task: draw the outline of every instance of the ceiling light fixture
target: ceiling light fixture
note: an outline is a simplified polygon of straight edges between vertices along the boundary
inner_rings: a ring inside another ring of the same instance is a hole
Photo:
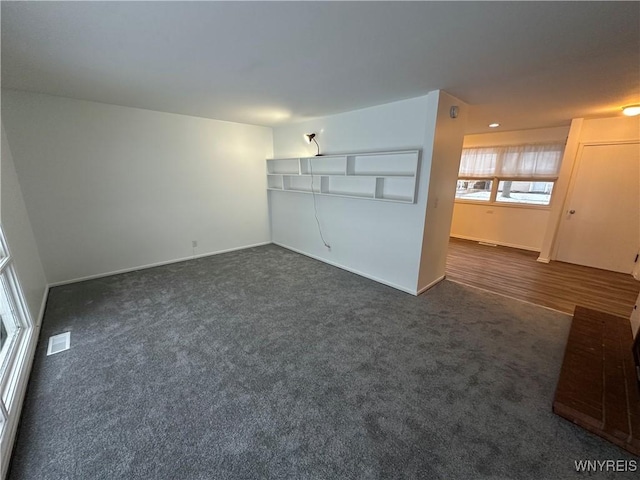
[[[491,128],[496,128],[500,126],[500,124],[498,123],[492,123],[488,125]]]
[[[635,116],[640,115],[640,104],[634,104],[636,105],[631,105],[623,107],[622,109],[625,116]]]
[[[317,141],[315,139],[316,135],[315,133],[311,133],[309,134],[305,134],[304,136],[308,144],[309,143],[310,145],[311,141],[312,141],[316,143],[317,148],[317,152],[316,156],[321,156],[320,151],[319,145]]]

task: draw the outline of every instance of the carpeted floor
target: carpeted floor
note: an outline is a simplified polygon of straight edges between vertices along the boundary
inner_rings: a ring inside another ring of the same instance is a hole
[[[55,288],[51,291],[10,472],[9,479],[401,479],[534,479],[585,478],[574,471],[575,459],[632,459],[627,453],[551,414],[551,405],[571,317],[445,281],[418,298],[272,245]],[[46,358],[47,337],[71,330],[72,349]],[[610,475],[618,479],[635,473]]]

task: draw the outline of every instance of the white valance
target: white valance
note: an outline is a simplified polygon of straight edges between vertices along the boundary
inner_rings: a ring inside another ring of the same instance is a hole
[[[530,145],[502,146],[470,148],[463,149],[460,163],[459,178],[486,178],[499,177],[506,178],[557,179],[559,171],[564,147],[564,144],[532,144]]]

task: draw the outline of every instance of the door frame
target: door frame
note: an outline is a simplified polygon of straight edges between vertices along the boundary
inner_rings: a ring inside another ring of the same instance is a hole
[[[607,146],[636,144],[640,145],[640,140],[634,139],[632,140],[604,141],[586,142],[579,142],[572,170],[568,188],[565,196],[563,202],[560,219],[557,226],[557,229],[551,255],[552,260],[557,260],[557,255],[562,237],[564,221],[569,209],[572,199],[577,179],[582,163],[582,157],[585,146]]]

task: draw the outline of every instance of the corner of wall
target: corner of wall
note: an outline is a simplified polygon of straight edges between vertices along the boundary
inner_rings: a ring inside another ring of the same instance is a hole
[[[572,121],[564,152],[559,176],[555,186],[555,190],[552,200],[552,204],[538,261],[545,263],[549,263],[554,258],[553,254],[560,222],[561,216],[568,193],[570,181],[573,171],[579,147],[582,128],[584,119],[580,118],[572,119]]]
[[[427,125],[423,155],[423,168],[429,165],[429,172],[423,171],[421,175],[428,175],[427,196],[423,236],[423,241],[417,287],[417,291],[423,291],[444,278],[449,237],[455,197],[455,189],[466,124],[468,107],[464,102],[443,91],[439,91],[433,125]],[[452,119],[450,112],[452,106],[458,106],[458,116]]]
[[[0,218],[2,222],[14,263],[15,269],[26,300],[28,309],[34,324],[38,325],[42,316],[42,311],[47,292],[47,280],[34,234],[24,201],[17,175],[8,139],[2,123],[1,127],[2,133],[0,175],[0,193],[1,201]]]

